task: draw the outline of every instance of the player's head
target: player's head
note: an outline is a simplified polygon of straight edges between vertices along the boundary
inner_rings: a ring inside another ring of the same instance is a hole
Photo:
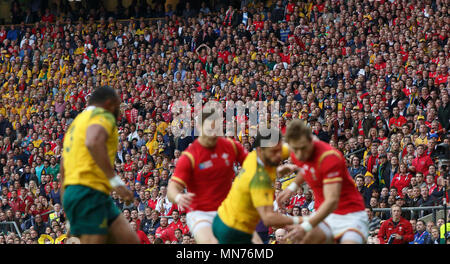
[[[216,112],[213,107],[209,109],[203,109],[202,112],[201,123],[199,124],[201,133],[200,136],[201,144],[207,148],[211,148],[215,146],[217,141],[218,129],[218,123],[220,122],[216,122],[218,119]]]
[[[92,105],[101,107],[114,114],[117,120],[120,114],[120,99],[114,89],[108,86],[102,86],[97,88],[96,88],[90,96],[88,100],[88,105]]]
[[[270,129],[268,135],[262,135],[260,131],[258,131],[255,141],[255,145],[258,156],[266,166],[278,166],[282,159],[282,135],[278,129]]]
[[[305,161],[309,159],[313,152],[314,146],[312,142],[313,136],[312,138],[312,133],[311,128],[306,125],[303,121],[298,119],[294,119],[287,125],[285,137],[288,144],[291,150],[295,155],[298,160]]]

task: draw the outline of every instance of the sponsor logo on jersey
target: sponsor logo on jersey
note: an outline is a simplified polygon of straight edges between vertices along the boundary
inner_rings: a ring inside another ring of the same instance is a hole
[[[202,163],[199,164],[199,169],[201,170],[209,168],[213,166],[213,164],[211,160],[207,160],[209,161],[206,161]]]

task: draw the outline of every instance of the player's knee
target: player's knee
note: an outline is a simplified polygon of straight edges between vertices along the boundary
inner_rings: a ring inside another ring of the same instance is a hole
[[[346,231],[340,240],[340,244],[363,244],[364,242],[364,240],[362,236],[358,232],[352,231]]]

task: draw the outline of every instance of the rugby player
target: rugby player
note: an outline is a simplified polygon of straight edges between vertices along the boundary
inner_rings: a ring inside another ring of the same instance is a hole
[[[277,196],[278,205],[288,200],[305,181],[314,192],[315,202],[315,212],[309,219],[304,217],[300,225],[295,225],[286,236],[286,241],[305,243],[331,243],[338,242],[344,244],[361,244],[366,242],[368,235],[368,218],[365,209],[363,198],[356,188],[353,180],[348,172],[343,155],[337,150],[326,143],[313,136],[311,129],[303,121],[296,119],[289,123],[286,130],[285,139],[289,146],[291,153],[291,160],[298,168],[298,172],[294,181]]]
[[[119,113],[120,100],[113,88],[105,86],[96,89],[91,95],[88,102],[88,107],[75,118],[68,129],[63,142],[63,151],[60,170],[63,183],[63,207],[70,224],[70,234],[79,237],[82,244],[102,244],[110,241],[121,244],[140,242],[138,237],[115,204],[110,195],[112,189],[125,200],[130,202],[133,197],[132,192],[126,188],[124,182],[115,174],[113,166],[118,144],[118,133],[116,123]]]
[[[261,219],[265,226],[269,226],[280,227],[300,223],[300,217],[291,217],[275,212],[273,206],[275,189],[274,184],[277,177],[277,167],[283,159],[288,157],[288,147],[282,144],[282,136],[278,130],[272,130],[272,133],[277,133],[277,140],[272,142],[271,146],[262,144],[263,141],[268,141],[271,136],[263,137],[259,132],[256,138],[255,143],[256,149],[249,154],[244,162],[239,174],[234,181],[231,189],[226,198],[219,207],[217,215],[214,219],[212,228],[215,236],[218,240],[220,244],[250,244],[257,225]]]
[[[174,173],[169,182],[168,189],[168,197],[170,201],[175,203],[187,210],[186,218],[188,227],[198,244],[215,244],[217,241],[212,232],[211,225],[219,206],[229,192],[232,182],[235,177],[234,166],[235,163],[242,164],[248,153],[240,143],[232,139],[217,136],[218,132],[216,125],[218,119],[213,108],[211,111],[203,110],[202,115],[201,123],[198,125],[202,132],[198,138],[182,153],[176,165]],[[183,192],[185,188],[188,192]]]

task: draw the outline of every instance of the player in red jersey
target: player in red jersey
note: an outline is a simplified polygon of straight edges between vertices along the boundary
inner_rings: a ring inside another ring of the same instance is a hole
[[[305,181],[313,191],[315,199],[315,212],[309,219],[304,217],[302,223],[293,227],[286,237],[287,241],[297,241],[301,243],[331,243],[333,238],[338,243],[365,243],[368,236],[368,220],[363,199],[361,195],[356,188],[353,180],[347,170],[344,157],[339,151],[313,136],[310,128],[302,121],[295,119],[288,124],[285,136],[291,151],[291,160],[295,165],[290,164],[278,170],[282,172],[291,171],[296,167],[299,172],[293,183],[280,193],[277,199],[278,204],[283,204]]]
[[[214,218],[221,203],[226,197],[230,189],[235,176],[234,165],[235,162],[242,164],[248,153],[241,144],[234,140],[227,138],[217,136],[217,131],[215,128],[214,116],[215,111],[208,112],[204,111],[202,115],[201,129],[202,133],[182,154],[177,162],[174,174],[171,178],[168,187],[168,198],[182,207],[187,209],[187,224],[197,243],[202,244],[213,243],[217,243],[217,239],[213,235],[211,227]],[[184,194],[184,188],[188,190]]]

